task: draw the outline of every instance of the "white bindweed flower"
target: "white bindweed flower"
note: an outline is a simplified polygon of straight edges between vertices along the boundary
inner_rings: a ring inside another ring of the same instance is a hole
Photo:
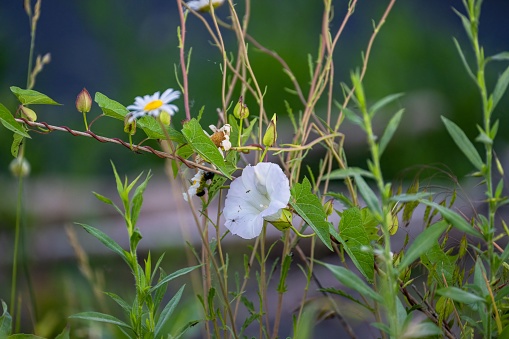
[[[169,103],[179,98],[181,93],[172,89],[167,89],[161,96],[159,91],[151,95],[146,95],[143,97],[139,96],[135,98],[135,103],[126,107],[132,112],[129,113],[128,124],[139,118],[149,115],[158,118],[162,111],[167,112],[172,117],[178,110],[178,106]]]
[[[210,5],[208,4],[212,3],[212,6],[215,8],[223,4],[225,0],[192,0],[186,3],[189,8],[193,10],[198,11],[206,12],[210,10]]]
[[[281,169],[277,164],[269,163],[259,163],[255,166],[247,166],[243,171],[242,175],[231,183],[226,199],[223,213],[225,217],[226,221],[225,225],[231,232],[245,239],[250,239],[259,235],[262,229],[264,220],[269,221],[277,221],[281,217],[282,209],[286,207],[290,198],[290,192],[289,181]]]

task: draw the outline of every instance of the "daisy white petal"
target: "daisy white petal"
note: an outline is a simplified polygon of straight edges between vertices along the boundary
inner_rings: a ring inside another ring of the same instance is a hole
[[[212,6],[215,8],[223,4],[225,0],[191,0],[186,3],[189,8],[193,10],[198,11],[206,12],[210,10],[210,6],[209,3],[212,3]]]
[[[290,198],[290,190],[288,178],[284,174],[282,170],[278,165],[271,163],[260,163],[255,166],[247,166],[243,171],[242,175],[231,183],[226,199],[223,213],[226,220],[225,225],[232,233],[246,239],[250,239],[259,235],[263,227],[263,220],[272,221],[278,220],[281,217],[282,209],[286,207]]]
[[[205,171],[201,169],[200,168],[196,174],[195,174],[191,180],[191,185],[188,190],[187,193],[183,193],[184,200],[186,201],[196,195],[197,195],[198,192],[202,187],[204,179]]]
[[[151,95],[146,95],[142,97],[139,96],[135,98],[134,104],[126,107],[130,110],[129,123],[139,118],[146,116],[152,116],[157,118],[163,110],[172,116],[178,111],[178,106],[169,103],[180,97],[180,92],[172,89],[168,89],[161,95],[159,91]]]

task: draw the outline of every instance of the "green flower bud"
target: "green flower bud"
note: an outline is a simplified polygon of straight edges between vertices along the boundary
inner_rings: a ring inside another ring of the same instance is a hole
[[[78,95],[76,99],[76,108],[79,112],[84,113],[91,111],[92,99],[89,93],[86,89],[87,88],[83,88],[83,89]]]
[[[131,116],[129,115],[131,114],[127,114],[125,117],[124,122],[124,132],[128,134],[133,135],[136,133],[136,120],[129,121]]]
[[[161,123],[166,126],[170,125],[171,121],[171,116],[168,112],[164,111],[161,111],[158,118]]]
[[[334,199],[330,199],[324,204],[323,208],[326,215],[329,216],[334,212]]]
[[[274,221],[268,221],[276,228],[281,231],[284,231],[289,228],[292,224],[293,215],[292,214],[288,209],[283,209],[281,215],[281,216],[278,220]]]
[[[23,118],[24,118],[32,122],[37,120],[37,116],[35,112],[31,109],[22,105],[21,104],[20,109],[21,113]]]
[[[28,161],[23,157],[17,157],[10,162],[9,168],[13,176],[18,177],[24,177],[30,174],[30,165]]]
[[[263,144],[264,146],[269,147],[273,146],[276,141],[277,137],[277,130],[276,128],[277,116],[278,115],[274,114],[268,126],[264,136],[263,139]]]
[[[243,100],[242,95],[234,108],[233,113],[236,118],[242,120],[242,119],[246,119],[249,115],[249,108],[243,102]]]

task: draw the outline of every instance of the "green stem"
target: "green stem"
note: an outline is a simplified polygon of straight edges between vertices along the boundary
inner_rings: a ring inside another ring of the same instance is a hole
[[[22,197],[23,177],[21,174],[18,178],[18,195],[16,211],[15,235],[14,244],[12,271],[11,291],[10,310],[11,314],[16,314],[15,310],[16,304],[16,295],[17,279],[17,275],[19,244],[21,224]]]
[[[241,138],[243,126],[242,119],[239,119],[239,124],[238,141],[238,147],[241,147]]]
[[[308,234],[309,235],[301,234],[292,224],[290,227],[299,237],[304,238],[310,238],[316,235],[316,233]]]
[[[399,338],[400,327],[397,316],[398,289],[397,280],[397,273],[393,265],[391,250],[391,239],[390,228],[386,216],[390,213],[389,198],[389,193],[385,188],[380,162],[380,156],[378,144],[376,142],[376,137],[373,132],[371,118],[365,104],[365,100],[358,100],[361,102],[361,109],[371,155],[372,164],[369,169],[373,174],[379,191],[381,195],[382,213],[379,217],[382,226],[384,245],[383,255],[386,275],[383,288],[385,305],[390,328],[390,338]],[[360,86],[358,92],[361,96],[364,99],[364,94],[362,90],[362,85],[359,80],[356,86]],[[375,216],[377,213],[374,210]]]
[[[83,112],[83,117],[86,131],[90,130],[89,129],[89,127],[87,121],[86,114],[87,113]]]

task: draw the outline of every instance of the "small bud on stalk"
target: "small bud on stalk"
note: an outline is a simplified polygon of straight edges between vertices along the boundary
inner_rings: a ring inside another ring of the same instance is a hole
[[[22,117],[28,120],[33,122],[37,120],[37,116],[35,112],[31,109],[25,106],[21,105],[20,106],[20,110]]]
[[[276,128],[277,116],[278,115],[274,114],[268,126],[265,134],[263,138],[263,145],[267,147],[270,147],[274,145],[276,141],[277,137],[277,130]]]
[[[86,130],[88,130],[89,129],[86,117],[86,113],[88,113],[91,109],[92,103],[92,99],[89,93],[86,89],[87,88],[83,88],[81,92],[78,95],[76,99],[76,109],[83,114],[84,121]]]

